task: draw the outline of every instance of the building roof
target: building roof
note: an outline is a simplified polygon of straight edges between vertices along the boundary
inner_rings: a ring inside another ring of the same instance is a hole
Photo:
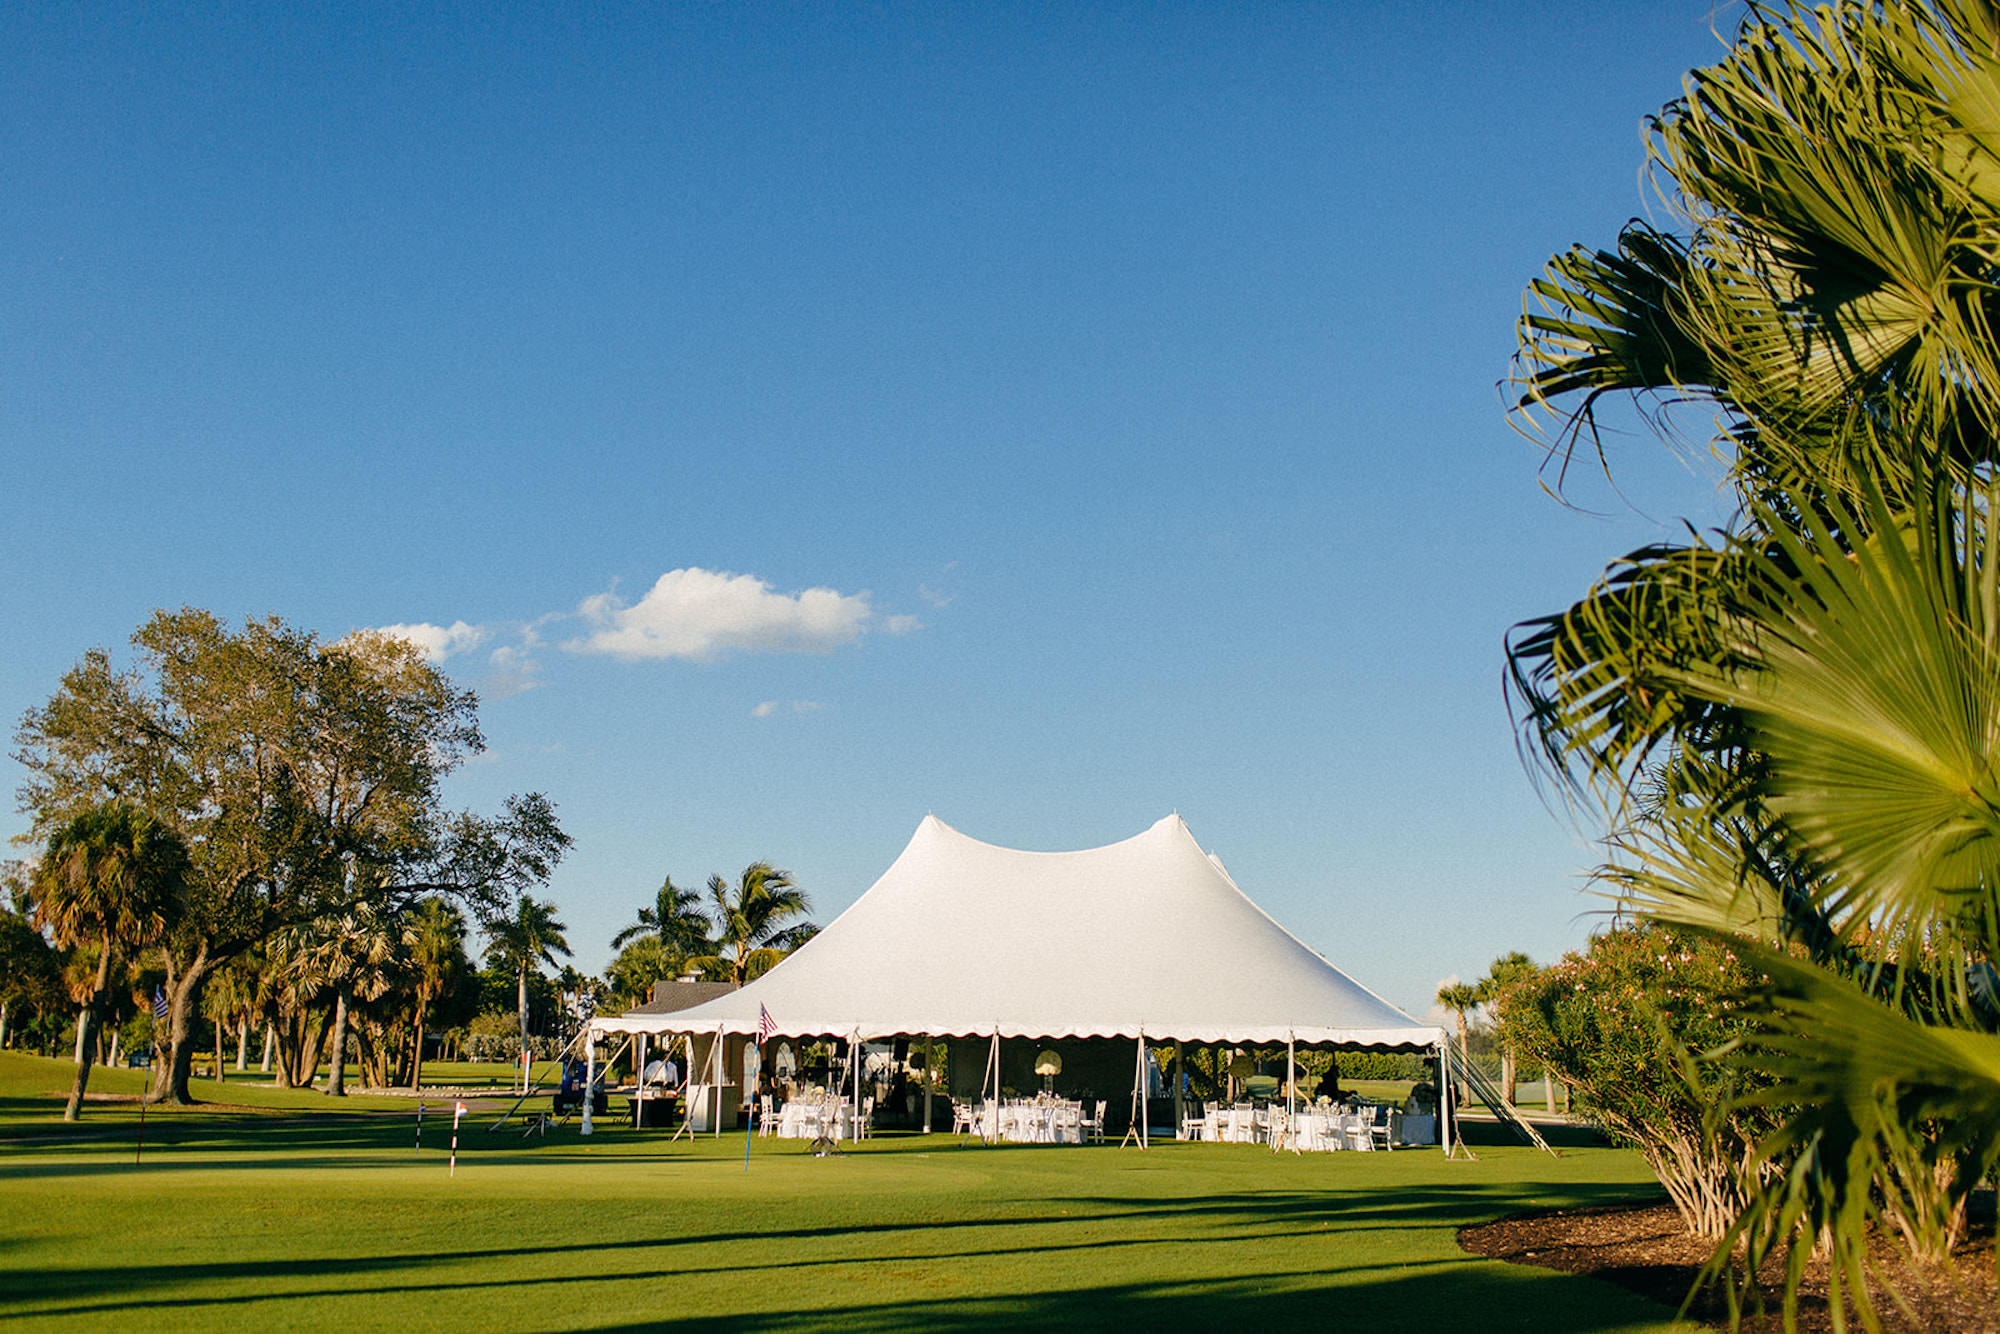
[[[660,980],[653,984],[651,996],[647,1002],[623,1013],[627,1015],[658,1015],[680,1012],[737,990],[735,983],[723,982],[679,980]]]

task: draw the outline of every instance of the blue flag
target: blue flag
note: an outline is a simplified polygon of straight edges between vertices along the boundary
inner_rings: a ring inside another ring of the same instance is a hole
[[[153,1017],[156,1025],[163,1025],[167,1022],[169,1015],[169,1007],[161,985],[157,984],[153,1001]]]

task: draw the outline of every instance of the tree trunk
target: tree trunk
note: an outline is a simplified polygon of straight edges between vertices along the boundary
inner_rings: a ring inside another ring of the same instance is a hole
[[[344,1078],[345,1053],[348,1025],[347,1001],[344,987],[336,991],[329,1078],[325,1094],[332,1097],[345,1097]]]
[[[245,1012],[240,1018],[238,1029],[238,1046],[235,1067],[238,1072],[247,1072],[249,1034],[251,1023],[249,1014]]]
[[[1517,1083],[1515,1062],[1513,1054],[1510,1048],[1503,1046],[1501,1053],[1501,1079],[1505,1101],[1510,1108],[1516,1105]]]
[[[109,1066],[114,1068],[119,1064],[122,1042],[122,1031],[114,1027],[111,1031],[111,1038],[109,1054],[105,1063]]]
[[[264,1039],[260,1071],[268,1074],[272,1068],[273,1056],[276,1040],[275,1021],[267,1020],[265,1027]]]
[[[225,1077],[224,1066],[224,1031],[221,1019],[217,1018],[213,1021],[215,1042],[214,1059],[214,1077],[217,1083],[222,1083]]]
[[[79,1011],[76,1067],[73,1086],[67,1101],[63,1119],[67,1122],[76,1122],[80,1117],[80,1110],[88,1082],[92,1051],[92,1042],[96,1035],[96,1013],[94,1004],[87,1004]]]
[[[95,1037],[99,1010],[106,1002],[112,957],[112,942],[108,936],[102,940],[97,972],[92,995],[79,1013],[76,1070],[73,1087],[65,1107],[64,1120],[72,1123],[79,1119],[81,1106],[87,1086],[92,1050],[92,1041]]]
[[[189,1091],[193,1048],[191,1027],[200,990],[222,960],[210,957],[208,945],[204,940],[184,970],[177,969],[177,962],[169,955],[166,960],[168,972],[166,988],[170,1014],[167,1059],[160,1059],[158,1034],[156,1029],[154,1082],[147,1096],[150,1101],[192,1106],[195,1102]]]
[[[9,1002],[5,1000],[0,1000],[0,1050],[6,1049],[7,1041],[9,1010]]]
[[[415,1017],[415,1035],[409,1087],[413,1090],[421,1088],[421,1069],[423,1061],[425,1036],[424,1011],[428,1002],[426,997],[420,994]]]
[[[517,1000],[520,1036],[520,1057],[516,1063],[521,1067],[522,1092],[526,1092],[526,1081],[528,1042],[527,997],[527,969],[524,963],[518,970],[517,978],[518,982]]]

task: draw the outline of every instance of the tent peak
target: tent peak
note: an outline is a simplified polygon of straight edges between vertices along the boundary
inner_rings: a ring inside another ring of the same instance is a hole
[[[940,819],[933,813],[927,813],[918,826],[918,835],[928,832],[944,834],[962,842],[1000,851],[1032,856],[1061,857],[1100,852],[1168,834],[1177,831],[1192,839],[1192,833],[1177,811],[1156,821],[1138,834],[1104,844],[1083,848],[1057,849],[1026,849],[1010,847],[974,837]]]

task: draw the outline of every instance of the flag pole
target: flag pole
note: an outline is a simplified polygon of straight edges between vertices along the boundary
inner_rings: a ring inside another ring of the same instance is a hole
[[[747,1174],[749,1169],[751,1142],[758,1110],[755,1087],[746,1090],[749,1100],[749,1111],[745,1118],[745,1147],[744,1170]],[[753,1044],[746,1049],[756,1052],[758,1057],[758,1066],[761,1071],[761,1044]]]
[[[153,1080],[160,1053],[159,1030],[169,1019],[170,1010],[161,984],[157,983],[153,1000],[153,1032],[146,1084],[150,1085]],[[135,1166],[139,1165],[142,1156],[144,1122],[149,1089],[143,1087],[140,1097],[140,1114],[135,1152]]]

